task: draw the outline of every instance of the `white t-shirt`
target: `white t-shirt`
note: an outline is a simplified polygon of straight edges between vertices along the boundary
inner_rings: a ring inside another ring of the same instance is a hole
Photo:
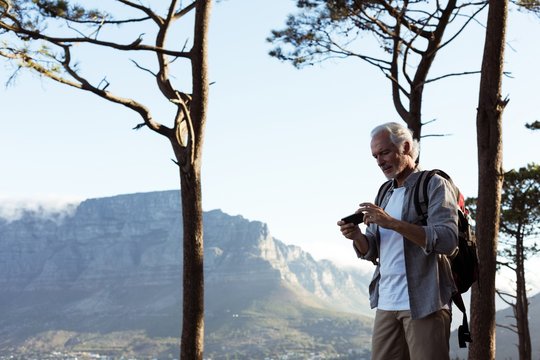
[[[378,308],[382,310],[396,311],[401,310],[409,310],[410,308],[404,254],[403,236],[395,231],[379,227],[380,237],[380,275]],[[391,217],[401,220],[401,216],[404,199],[405,187],[400,187],[394,189],[385,210]]]

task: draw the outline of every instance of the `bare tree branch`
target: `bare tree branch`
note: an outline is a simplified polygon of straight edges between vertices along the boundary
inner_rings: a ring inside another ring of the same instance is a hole
[[[495,291],[501,300],[513,308],[515,308],[515,302],[511,302],[511,301],[507,299],[507,297],[515,300],[517,298],[516,295],[508,293],[505,292],[498,289],[495,289]]]
[[[516,268],[512,267],[510,262],[504,262],[506,263],[500,262],[499,261],[496,263],[502,266],[506,267],[515,272],[516,270]]]
[[[453,135],[451,134],[428,134],[426,135],[422,135],[421,138],[436,137],[444,137]]]
[[[466,72],[457,73],[453,73],[447,74],[434,78],[427,80],[423,83],[425,84],[437,81],[445,78],[459,76],[470,75],[475,74],[479,74],[482,72],[480,71],[464,71]]]
[[[513,332],[517,334],[518,332],[518,331],[515,327],[510,325],[500,324],[497,323],[496,326],[502,328],[506,329]]]
[[[140,114],[147,126],[158,133],[168,137],[171,133],[172,130],[158,123],[153,120],[148,109],[143,105],[131,99],[119,97],[107,91],[94,86],[87,80],[76,72],[70,65],[71,58],[69,46],[63,46],[64,52],[64,61],[62,61],[62,65],[68,74],[76,80],[76,82],[67,79],[45,69],[30,59],[24,59],[38,72],[58,82],[77,88],[91,92],[105,99],[125,106],[135,111]]]
[[[159,66],[159,70],[157,74],[156,79],[159,88],[163,95],[171,101],[176,100],[181,101],[178,96],[171,83],[169,77],[169,59],[162,53],[158,53],[156,54]],[[164,47],[168,30],[172,21],[177,4],[177,0],[172,0],[169,7],[167,15],[163,23],[160,27],[156,39],[156,47]]]
[[[192,3],[180,10],[176,13],[173,15],[173,19],[176,20],[180,19],[182,17],[188,13],[196,7],[197,3],[198,0],[196,0],[192,2]]]
[[[466,6],[472,6],[470,5],[479,6],[481,7],[471,15],[469,16],[467,21],[463,24],[457,32],[445,42],[440,45],[439,50],[445,47],[461,34],[471,21],[476,21],[476,16],[487,7],[488,3],[489,2],[482,1],[484,2],[480,2],[471,4],[467,4]],[[463,5],[459,7],[458,6],[458,11],[455,16],[459,15],[459,10]]]
[[[408,29],[414,33],[426,39],[430,39],[432,37],[432,33],[424,30],[417,27],[413,24],[409,22],[404,18],[403,13],[407,10],[404,8],[399,11],[395,8],[385,1],[380,2],[386,9],[390,15],[394,17],[396,21],[398,21]]]
[[[0,21],[0,28],[6,29],[15,33],[21,34],[33,39],[40,39],[54,44],[60,46],[64,44],[81,43],[87,43],[127,51],[149,51],[161,54],[179,57],[188,58],[192,55],[189,52],[175,51],[170,50],[160,47],[146,45],[141,43],[141,39],[140,37],[129,44],[120,44],[113,42],[103,41],[86,37],[70,37],[62,38],[47,36],[38,31],[33,31],[19,27],[17,28]]]
[[[84,25],[92,24],[97,25],[103,24],[112,25],[119,25],[131,23],[136,23],[148,21],[150,18],[148,17],[134,18],[119,20],[107,20],[103,18],[99,20],[84,20],[76,19],[60,15],[59,14],[58,18],[62,18],[68,22]]]
[[[140,69],[144,71],[149,73],[155,77],[158,75],[156,74],[149,69],[143,67],[138,64],[135,60],[131,59],[132,63],[134,63],[135,66]]]
[[[143,12],[150,18],[159,26],[163,26],[164,20],[149,8],[132,2],[133,1],[123,0],[116,0],[119,2],[130,7],[137,9]]]
[[[390,76],[386,76],[391,80],[392,88],[392,99],[396,110],[402,119],[406,120],[409,116],[410,112],[404,105],[401,99],[400,92],[405,94],[410,101],[410,93],[405,91],[405,90],[400,83],[399,78],[398,62],[399,60],[399,49],[401,44],[400,29],[401,25],[398,19],[396,19],[397,23],[395,27],[396,29],[395,31],[397,36],[393,40],[393,47],[391,64],[390,69]]]

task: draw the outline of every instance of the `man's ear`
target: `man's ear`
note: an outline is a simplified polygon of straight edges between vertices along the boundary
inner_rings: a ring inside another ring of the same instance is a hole
[[[406,141],[405,141],[403,145],[403,154],[408,155],[410,155],[411,151],[411,146],[410,142]]]

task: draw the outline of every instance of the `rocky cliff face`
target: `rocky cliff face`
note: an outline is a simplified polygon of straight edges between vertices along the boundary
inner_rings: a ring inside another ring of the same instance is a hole
[[[87,200],[81,203],[70,216],[25,212],[16,220],[0,219],[0,293],[0,339],[14,339],[47,330],[106,331],[142,329],[158,336],[178,336],[181,322],[182,254],[182,233],[179,191],[165,191]],[[316,261],[299,247],[287,245],[273,238],[265,224],[214,210],[204,214],[205,238],[206,314],[208,328],[217,327],[223,317],[241,313],[271,299],[285,299],[293,304],[334,311],[369,313],[366,293],[368,276],[341,269],[326,261]]]

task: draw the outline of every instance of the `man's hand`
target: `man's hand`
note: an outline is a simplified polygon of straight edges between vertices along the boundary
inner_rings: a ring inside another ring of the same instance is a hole
[[[364,222],[367,226],[372,223],[376,224],[383,228],[392,229],[395,224],[396,219],[393,218],[380,207],[374,204],[370,203],[360,203],[360,209],[364,214]]]
[[[367,253],[369,247],[368,242],[365,236],[361,231],[358,225],[351,223],[346,223],[340,219],[337,223],[343,236],[348,239],[353,240],[355,248],[363,254]]]
[[[340,230],[343,236],[351,240],[355,240],[360,238],[362,235],[361,231],[358,226],[352,223],[345,223],[345,222],[341,220],[337,222],[337,225],[340,226]]]
[[[399,220],[392,217],[381,208],[371,203],[361,203],[359,210],[364,213],[364,222],[367,224],[373,223],[383,228],[393,230],[399,233],[410,241],[423,248],[426,248],[426,237],[424,227]]]

